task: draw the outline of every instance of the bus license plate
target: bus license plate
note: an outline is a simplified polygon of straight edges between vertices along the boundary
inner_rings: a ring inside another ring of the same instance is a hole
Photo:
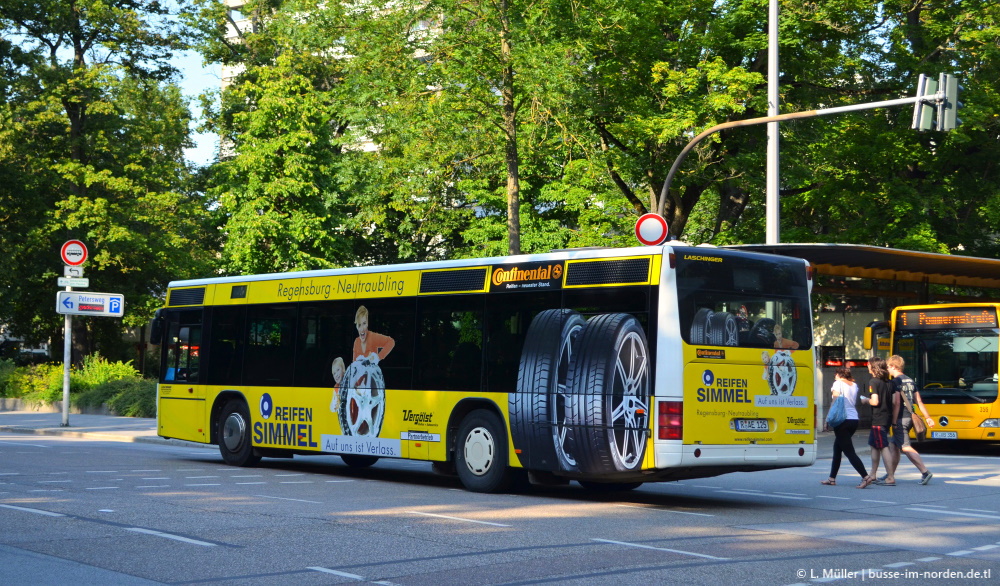
[[[951,431],[933,431],[931,434],[932,439],[958,439],[957,432]]]
[[[736,431],[759,432],[765,432],[769,431],[768,421],[765,419],[736,419],[735,422]]]

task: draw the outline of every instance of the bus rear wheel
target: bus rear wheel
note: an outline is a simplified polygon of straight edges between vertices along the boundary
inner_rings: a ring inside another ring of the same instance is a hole
[[[230,465],[244,467],[256,465],[262,458],[254,452],[250,434],[251,421],[249,409],[243,400],[231,400],[223,408],[218,419],[218,443],[223,460]]]
[[[376,463],[380,458],[372,456],[350,455],[341,454],[340,457],[347,466],[354,468],[365,468],[370,467]]]
[[[494,413],[481,409],[472,412],[464,419],[459,429],[456,459],[456,470],[462,484],[470,491],[488,493],[502,492],[510,488],[513,481],[513,474],[508,466],[507,439],[503,423]]]

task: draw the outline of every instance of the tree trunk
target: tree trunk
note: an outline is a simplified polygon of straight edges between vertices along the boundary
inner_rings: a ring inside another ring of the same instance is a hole
[[[507,174],[506,194],[507,202],[507,220],[509,247],[509,255],[521,254],[520,238],[519,201],[519,159],[517,143],[517,127],[514,84],[514,75],[511,54],[512,49],[510,39],[511,29],[508,14],[509,6],[507,0],[502,0],[501,5],[501,29],[500,33],[502,68],[501,89],[503,124],[505,136],[505,159]]]

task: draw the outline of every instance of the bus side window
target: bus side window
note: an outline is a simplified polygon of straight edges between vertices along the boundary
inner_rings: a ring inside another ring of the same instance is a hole
[[[201,346],[201,311],[196,312],[188,312],[172,315],[169,323],[165,351],[165,361],[163,373],[163,382],[170,382],[182,381],[191,382],[198,382]]]

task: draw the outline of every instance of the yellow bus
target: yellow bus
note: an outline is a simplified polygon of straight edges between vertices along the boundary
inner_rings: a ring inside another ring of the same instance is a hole
[[[879,328],[888,333],[892,353],[902,356],[906,362],[906,374],[914,379],[929,416],[934,419],[935,426],[928,430],[928,438],[947,440],[978,440],[997,441],[1000,437],[1000,405],[998,401],[998,350],[1000,346],[1000,330],[997,313],[1000,303],[950,304],[900,306],[893,310],[890,323],[873,325],[873,335],[878,336]]]
[[[712,476],[725,473],[812,465],[816,454],[810,266],[804,260],[718,248],[665,245],[658,247],[568,250],[544,254],[178,281],[169,284],[166,306],[158,311],[151,330],[162,351],[157,420],[159,436],[218,445],[225,463],[252,466],[262,458],[336,454],[349,466],[368,467],[382,457],[431,461],[436,471],[455,473],[468,490],[495,493],[523,481],[563,483],[573,479],[592,489],[631,489],[645,482]]]

